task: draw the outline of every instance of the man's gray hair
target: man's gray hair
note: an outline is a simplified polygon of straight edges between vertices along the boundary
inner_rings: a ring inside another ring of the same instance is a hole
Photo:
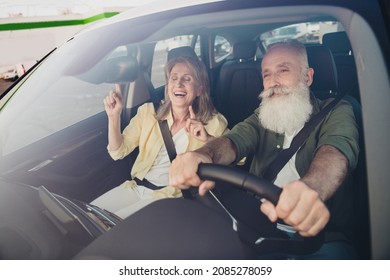
[[[309,66],[308,61],[306,48],[303,43],[295,39],[288,39],[290,40],[285,40],[274,43],[269,45],[267,48],[265,56],[266,56],[269,51],[273,49],[281,47],[281,48],[285,48],[290,49],[294,51],[299,55],[301,62],[302,72],[308,68]]]

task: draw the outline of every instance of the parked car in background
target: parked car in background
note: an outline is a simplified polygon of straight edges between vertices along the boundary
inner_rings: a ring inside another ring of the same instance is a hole
[[[14,81],[18,78],[18,74],[17,73],[16,68],[12,68],[8,70],[2,74],[2,78],[6,80]]]
[[[26,61],[19,63],[16,64],[3,74],[3,79],[8,80],[14,81],[16,80],[24,74],[39,61],[37,60],[29,60],[27,61]]]
[[[297,39],[319,38],[305,42],[308,47],[326,47],[333,55],[326,57],[311,57],[308,63],[317,65],[313,90],[319,98],[333,97],[345,92],[356,104],[356,116],[360,121],[361,143],[361,156],[358,168],[353,175],[356,190],[353,199],[356,211],[355,225],[358,235],[355,240],[361,259],[390,259],[390,204],[389,171],[390,149],[388,143],[390,135],[390,75],[389,2],[384,0],[314,0],[212,1],[191,0],[162,2],[158,5],[139,6],[109,19],[100,21],[78,33],[44,59],[38,66],[0,96],[0,259],[233,259],[254,258],[253,253],[261,254],[256,245],[243,243],[229,216],[224,217],[202,200],[169,199],[156,202],[124,220],[89,203],[97,197],[128,179],[136,156],[136,151],[121,161],[114,162],[107,153],[107,119],[102,100],[118,84],[123,92],[122,128],[126,126],[141,105],[164,95],[164,68],[169,50],[184,45],[193,48],[208,69],[211,82],[211,95],[216,107],[227,117],[230,127],[247,116],[259,105],[258,95],[262,88],[260,64],[268,43],[276,36],[291,37],[297,33],[288,26],[316,26]],[[211,174],[226,180],[242,175],[235,168],[216,171],[208,166]],[[331,84],[321,81],[329,69],[323,69],[325,62],[329,62],[338,83]],[[246,65],[258,74],[244,74],[233,78],[227,68],[240,69]],[[332,42],[345,43],[336,48],[325,39],[326,33],[336,37]],[[249,54],[237,48],[255,46]],[[259,194],[267,187],[259,180]],[[196,232],[197,238],[189,240],[187,235]],[[169,243],[169,236],[175,235],[174,244]],[[183,38],[180,42],[173,38]]]

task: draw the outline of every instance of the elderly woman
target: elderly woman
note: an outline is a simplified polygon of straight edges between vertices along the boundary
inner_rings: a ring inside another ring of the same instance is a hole
[[[124,218],[157,199],[182,196],[180,190],[169,186],[168,174],[170,162],[158,122],[162,120],[166,120],[171,133],[177,154],[197,149],[212,138],[220,136],[227,130],[227,122],[224,116],[216,111],[210,99],[209,82],[206,68],[202,62],[195,57],[187,57],[181,56],[168,61],[165,71],[166,77],[165,98],[156,113],[153,103],[146,103],[139,108],[137,113],[121,134],[120,127],[120,116],[122,109],[121,94],[119,88],[114,92],[110,92],[104,101],[105,109],[109,119],[108,130],[108,152],[114,160],[122,159],[132,152],[135,148],[139,147],[139,153],[131,171],[132,180],[126,182],[97,198],[91,203],[114,213],[120,217]]]

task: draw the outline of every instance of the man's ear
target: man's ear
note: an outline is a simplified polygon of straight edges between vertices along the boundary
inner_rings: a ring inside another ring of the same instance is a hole
[[[308,68],[305,81],[307,85],[308,86],[309,86],[313,83],[314,69],[312,68]]]

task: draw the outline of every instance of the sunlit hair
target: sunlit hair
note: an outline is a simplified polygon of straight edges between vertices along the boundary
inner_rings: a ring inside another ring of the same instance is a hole
[[[302,43],[297,40],[293,39],[289,39],[291,40],[285,40],[281,41],[271,44],[267,47],[267,50],[265,56],[267,56],[267,53],[274,49],[279,48],[283,48],[292,50],[298,54],[300,60],[301,72],[302,76],[305,77],[307,73],[307,70],[309,67],[306,48]]]
[[[204,124],[205,124],[216,114],[216,110],[211,100],[210,95],[210,90],[208,74],[205,65],[198,58],[194,57],[186,57],[182,56],[180,57],[174,58],[168,61],[165,67],[165,76],[166,80],[164,101],[162,103],[157,112],[156,117],[159,120],[164,119],[170,111],[171,107],[171,102],[169,98],[168,91],[168,83],[171,71],[176,64],[181,63],[186,64],[190,70],[194,80],[195,84],[195,91],[198,95],[193,102],[192,107],[196,115],[196,118]]]

